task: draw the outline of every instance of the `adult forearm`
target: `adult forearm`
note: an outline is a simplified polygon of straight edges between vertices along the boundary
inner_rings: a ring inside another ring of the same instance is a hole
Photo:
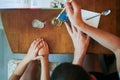
[[[83,63],[86,55],[86,51],[82,50],[80,51],[76,50],[75,49],[74,54],[81,53],[81,55],[74,55],[74,58],[72,64],[83,66]]]
[[[82,31],[92,38],[105,47],[111,50],[112,52],[113,50],[113,54],[114,53],[116,57],[116,61],[117,67],[118,72],[120,72],[120,38],[112,34],[99,29],[94,28],[85,24],[83,27],[80,27],[81,31]]]
[[[41,80],[50,80],[49,65],[48,60],[48,58],[43,58],[45,59],[41,59]]]
[[[81,30],[82,31],[92,38],[105,47],[109,49],[115,53],[118,48],[119,50],[120,46],[120,38],[119,38],[116,36],[112,34],[99,29],[97,29],[87,25],[88,24],[84,24],[83,27],[81,27],[79,26]]]

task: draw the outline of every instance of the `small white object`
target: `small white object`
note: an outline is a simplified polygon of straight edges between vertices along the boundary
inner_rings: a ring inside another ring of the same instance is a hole
[[[32,22],[32,26],[36,28],[44,28],[44,23],[37,19],[34,19]]]
[[[14,60],[10,60],[8,63],[8,80],[9,80],[10,77],[13,73],[18,65],[21,61],[22,60],[18,60],[12,59]]]

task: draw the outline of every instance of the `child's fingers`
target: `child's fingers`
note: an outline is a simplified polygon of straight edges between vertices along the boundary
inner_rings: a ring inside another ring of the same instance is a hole
[[[42,60],[40,59],[44,56],[38,56],[32,59],[33,60]]]

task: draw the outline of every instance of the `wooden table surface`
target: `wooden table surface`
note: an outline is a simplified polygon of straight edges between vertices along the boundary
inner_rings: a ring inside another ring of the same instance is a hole
[[[39,37],[43,37],[47,42],[49,46],[50,50],[50,53],[73,53],[74,50],[72,42],[70,36],[69,36],[64,24],[60,27],[52,25],[51,23],[51,19],[56,16],[58,15],[61,10],[53,10],[33,9],[27,9],[23,10],[2,10],[1,13],[2,20],[5,32],[10,46],[12,51],[15,53],[26,53],[30,45],[33,40]],[[99,28],[100,29],[107,31],[116,35],[120,36],[120,22],[119,24],[120,18],[118,20],[118,16],[120,16],[120,9],[119,4],[120,6],[120,1],[118,0],[79,0],[79,2],[81,5],[83,9],[89,10],[97,12],[101,12],[104,10],[109,9],[112,11],[110,15],[106,16],[102,16],[100,21]],[[109,50],[103,47],[93,40],[91,40],[91,41],[88,52],[91,53],[101,54],[102,53],[111,53]],[[45,28],[41,29],[35,28],[32,27],[32,21],[35,19],[37,19],[41,21],[46,21],[46,23]]]

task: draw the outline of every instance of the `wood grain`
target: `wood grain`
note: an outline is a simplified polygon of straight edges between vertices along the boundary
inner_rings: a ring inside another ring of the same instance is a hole
[[[120,0],[117,0],[116,5],[117,9],[116,10],[117,14],[116,19],[117,17],[117,31],[118,33],[117,34],[120,38]]]
[[[55,26],[51,24],[51,19],[55,17],[59,14],[60,10],[47,10],[37,9],[35,10],[30,9],[26,10],[2,10],[1,12],[4,29],[10,46],[12,51],[15,53],[26,53],[32,41],[37,38],[42,37],[46,40],[48,44],[50,49],[50,53],[73,53],[74,50],[72,42],[70,37],[65,27],[65,25],[60,26],[62,27]],[[118,28],[120,25],[119,20],[120,22],[120,18],[118,18],[120,14],[120,10],[118,2],[120,2],[119,0],[78,0],[78,1],[82,6],[83,9],[91,10],[92,11],[101,12],[106,9],[111,9],[112,13],[108,16],[102,16],[100,21],[99,28],[103,30],[107,31],[116,35],[120,36],[120,28]],[[91,39],[91,43],[89,47],[88,53],[91,53],[102,54],[100,53],[107,54],[112,52],[98,44],[96,41],[92,40]],[[41,29],[32,27],[32,21],[35,19],[37,19],[41,21],[46,22],[45,27],[46,28]]]

